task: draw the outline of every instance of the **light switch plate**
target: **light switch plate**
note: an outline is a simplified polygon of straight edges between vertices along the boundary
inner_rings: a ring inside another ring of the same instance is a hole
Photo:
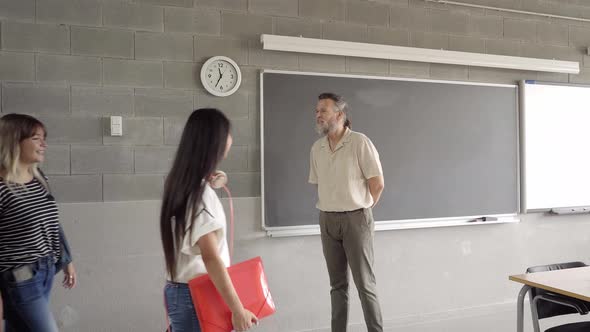
[[[111,136],[122,136],[123,132],[122,117],[120,116],[111,116],[110,119],[110,132]]]

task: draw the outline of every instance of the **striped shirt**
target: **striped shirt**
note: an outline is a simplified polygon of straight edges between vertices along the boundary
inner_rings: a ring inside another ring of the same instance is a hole
[[[59,236],[59,214],[57,205],[54,199],[36,178],[24,185],[8,187],[1,177],[0,179],[0,272],[16,268],[36,261],[40,258],[53,255],[57,260],[61,253],[61,248]]]

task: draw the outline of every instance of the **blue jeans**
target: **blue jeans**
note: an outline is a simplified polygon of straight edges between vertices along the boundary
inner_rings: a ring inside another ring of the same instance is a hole
[[[188,285],[183,283],[176,283],[168,281],[166,284],[164,292],[165,293],[166,307],[170,321],[171,327],[171,332],[202,332],[199,323],[189,290]]]
[[[55,273],[55,263],[53,257],[49,256],[40,259],[31,265],[32,274],[32,278],[22,281],[16,281],[13,275],[9,272],[3,272],[0,276],[0,290],[2,295],[6,325],[6,332],[57,332],[58,328],[50,308],[49,301],[52,284]]]

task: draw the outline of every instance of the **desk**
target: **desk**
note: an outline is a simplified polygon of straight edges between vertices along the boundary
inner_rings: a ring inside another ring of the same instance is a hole
[[[590,266],[586,267],[574,268],[552,271],[532,273],[509,276],[510,280],[524,284],[518,296],[517,307],[517,332],[523,332],[523,319],[524,299],[527,292],[533,287],[542,289],[566,296],[586,301],[590,301]],[[539,327],[534,325],[535,331],[539,331]]]

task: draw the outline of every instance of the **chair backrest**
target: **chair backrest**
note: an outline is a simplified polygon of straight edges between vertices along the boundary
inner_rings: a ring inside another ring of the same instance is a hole
[[[575,309],[554,303],[543,301],[538,301],[537,310],[539,319],[568,314],[577,313]],[[531,267],[527,269],[526,273],[532,273],[550,271],[573,268],[588,266],[587,264],[580,262],[568,262],[566,263],[553,264]],[[538,288],[531,288],[530,295],[531,302],[534,297],[540,294],[550,294],[552,293]]]

